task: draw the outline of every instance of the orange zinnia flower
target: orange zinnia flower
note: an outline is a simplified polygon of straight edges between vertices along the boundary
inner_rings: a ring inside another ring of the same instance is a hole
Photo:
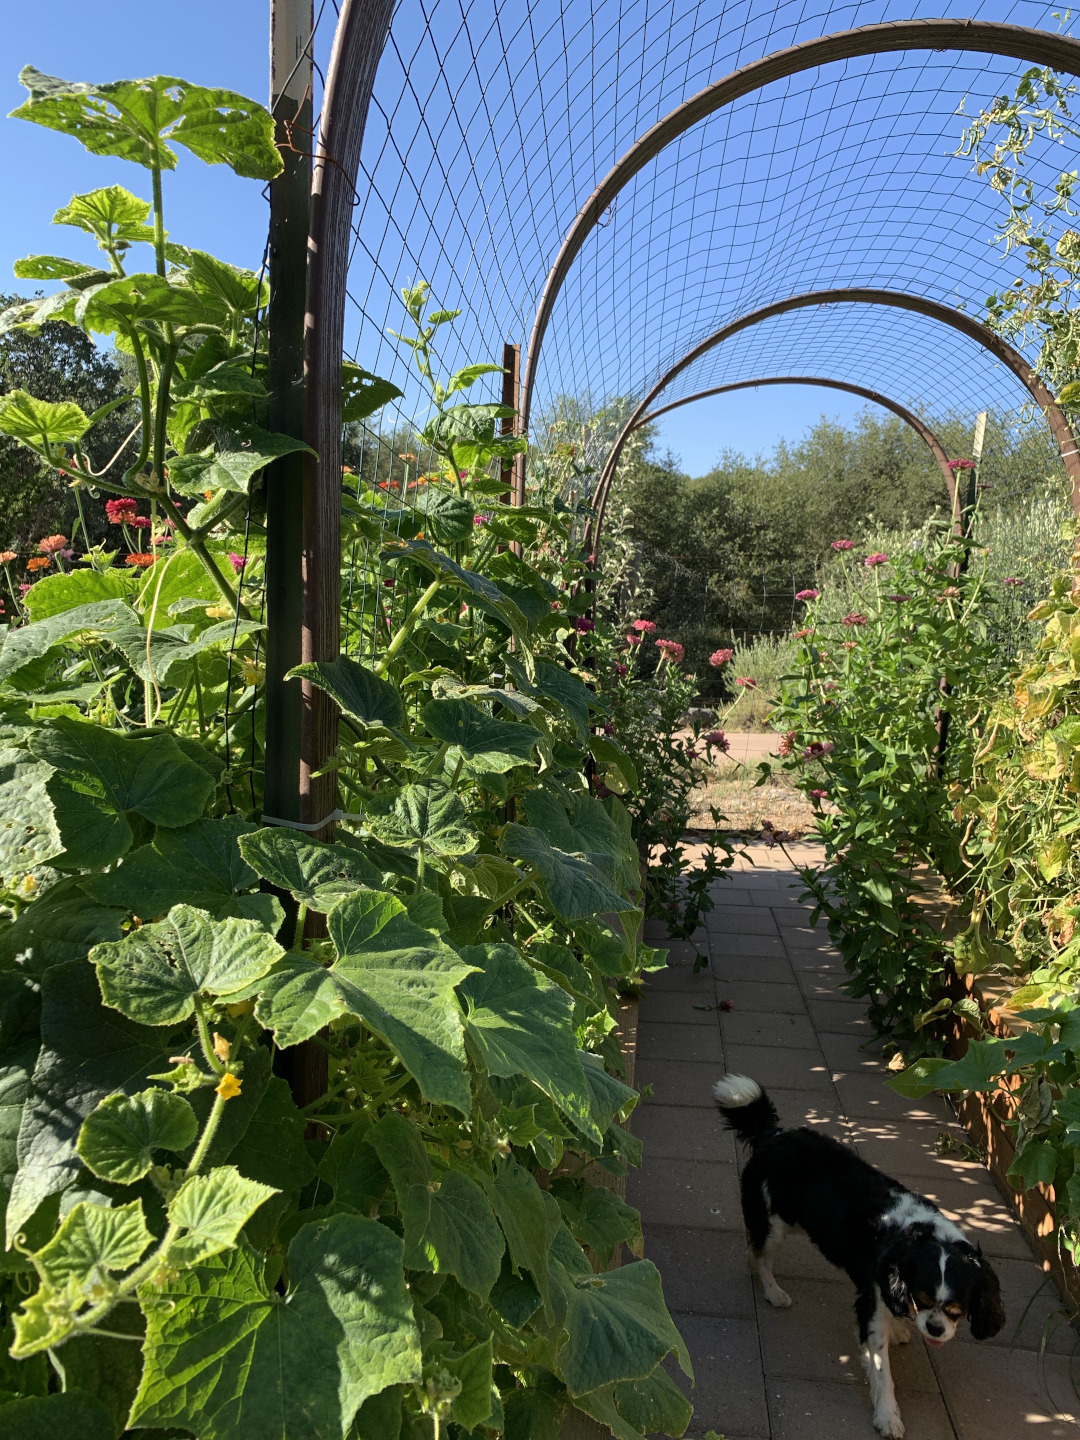
[[[48,568],[51,564],[50,556],[45,555],[29,558],[26,567],[28,571],[34,572]]]
[[[132,553],[127,556],[125,562],[128,566],[137,567],[146,567],[154,564],[157,558],[153,553]]]

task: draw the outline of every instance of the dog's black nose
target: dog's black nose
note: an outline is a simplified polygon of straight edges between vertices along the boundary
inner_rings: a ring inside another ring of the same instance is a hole
[[[935,1338],[941,1337],[945,1332],[945,1327],[940,1321],[929,1320],[926,1324],[926,1330],[927,1334]]]

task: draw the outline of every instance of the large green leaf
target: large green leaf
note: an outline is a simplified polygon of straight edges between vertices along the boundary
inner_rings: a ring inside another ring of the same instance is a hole
[[[597,868],[613,870],[617,888],[623,892],[640,887],[640,862],[637,848],[631,836],[619,826],[600,800],[585,793],[572,796],[570,815],[566,813],[561,801],[551,792],[543,789],[533,789],[522,798],[529,825],[541,830],[553,845],[564,851],[584,854]],[[597,856],[607,857],[607,861],[598,861]]]
[[[147,1174],[154,1163],[154,1149],[182,1152],[192,1145],[198,1132],[198,1123],[190,1102],[181,1095],[156,1087],[131,1095],[110,1095],[84,1121],[77,1142],[78,1153],[89,1170],[100,1178],[120,1184],[132,1184]]]
[[[63,845],[46,786],[53,770],[44,762],[36,761],[23,749],[0,748],[0,886],[9,891],[18,891],[35,869],[63,852]]]
[[[161,915],[180,902],[216,915],[237,913],[237,893],[258,883],[258,875],[245,861],[236,842],[257,828],[237,814],[218,818],[200,820],[179,829],[158,831],[152,844],[128,853],[113,871],[88,878],[82,886],[96,901],[131,911],[147,920]],[[254,902],[249,913],[257,919],[269,896],[249,896],[239,902],[241,914],[247,901]]]
[[[342,902],[329,914],[329,928],[339,959],[328,969],[303,956],[289,954],[261,986],[255,1012],[261,1023],[274,1031],[278,1045],[291,1046],[315,1034],[323,1026],[351,1014],[361,1019],[393,1048],[431,1103],[449,1104],[467,1114],[471,1108],[471,1094],[466,1071],[461,1009],[453,989],[472,969],[453,948],[409,919],[404,904],[391,894],[362,891]]]
[[[115,1430],[108,1411],[95,1399],[77,1389],[39,1397],[15,1398],[0,1406],[0,1440],[79,1440],[115,1440]]]
[[[7,629],[0,653],[0,682],[30,661],[45,655],[55,644],[78,642],[82,645],[108,637],[110,632],[139,621],[132,608],[119,599],[107,599],[79,605],[48,616],[33,624]]]
[[[423,723],[434,738],[451,747],[448,758],[454,764],[460,755],[478,773],[492,772],[502,773],[516,766],[529,763],[540,736],[531,726],[496,720],[465,700],[448,698],[431,700],[420,713]]]
[[[461,856],[475,850],[479,842],[479,836],[470,824],[465,804],[456,793],[440,781],[427,780],[405,786],[391,795],[376,794],[368,803],[364,819],[371,832],[384,844],[404,848],[423,847],[428,854],[445,857]]]
[[[175,1044],[174,1032],[139,1026],[102,1004],[96,977],[84,959],[48,968],[42,979],[41,1048],[33,1074],[32,1091],[23,1112],[18,1139],[18,1167],[7,1212],[8,1245],[45,1198],[63,1190],[72,1183],[81,1167],[75,1144],[83,1121],[108,1094],[121,1090],[131,1093],[145,1088],[149,1074],[166,1069]]]
[[[694,1408],[665,1370],[659,1367],[644,1379],[623,1381],[577,1398],[576,1405],[582,1411],[609,1428],[616,1440],[642,1440],[642,1436],[660,1434],[677,1437],[683,1435],[692,1417]]]
[[[311,662],[294,668],[288,676],[307,679],[330,695],[345,716],[362,736],[370,729],[400,731],[406,724],[404,705],[397,690],[367,667],[348,656],[341,656],[332,661]]]
[[[12,115],[76,137],[93,154],[118,157],[150,168],[175,169],[177,157],[169,142],[183,145],[207,164],[226,163],[239,175],[264,180],[274,179],[282,170],[282,160],[274,144],[273,121],[264,107],[234,92],[192,85],[181,79],[165,76],[95,85],[61,80],[26,66],[20,74],[20,82],[30,91],[29,97]]]
[[[196,997],[203,993],[216,997],[229,997],[265,976],[284,951],[258,922],[231,917],[217,922],[204,911],[185,905],[176,905],[162,922],[142,926],[117,941],[96,946],[89,957],[96,967],[104,1001],[136,1022],[151,1025],[177,1024],[194,1013]]]
[[[440,577],[448,584],[473,596],[475,603],[482,603],[504,619],[514,633],[524,638],[528,628],[526,619],[516,604],[492,581],[482,574],[463,567],[441,552],[433,549],[426,541],[414,540],[406,542],[397,542],[392,550],[385,556],[391,562],[405,560],[418,564]]]
[[[13,970],[0,973],[0,1214],[5,1209],[18,1166],[17,1141],[24,1104],[30,1092],[30,1082],[40,1046],[40,993],[23,972]]]
[[[128,276],[84,289],[74,307],[71,318],[91,332],[110,335],[124,335],[135,329],[155,329],[163,324],[185,326],[199,323],[207,318],[197,296],[153,272]]]
[[[571,1274],[556,1258],[552,1268],[561,1280],[566,1307],[564,1326],[568,1338],[558,1357],[561,1375],[571,1395],[580,1396],[615,1382],[643,1379],[652,1373],[667,1354],[674,1352],[684,1373],[692,1377],[692,1370],[685,1344],[665,1308],[659,1272],[651,1262],[640,1260],[603,1274]]]
[[[30,747],[35,756],[53,766],[56,772],[49,785],[69,865],[99,870],[129,849],[134,836],[125,814],[132,811],[159,825],[176,828],[199,819],[216,784],[206,767],[189,757],[173,737],[163,734],[124,734],[93,723],[60,717],[50,721],[31,736]]]
[[[178,1427],[196,1432],[202,1440],[249,1440],[253,1436],[287,1436],[289,1440],[341,1440],[363,1401],[394,1383],[416,1383],[421,1377],[420,1340],[402,1270],[402,1242],[378,1222],[356,1216],[341,1216],[303,1226],[289,1248],[287,1266],[289,1289],[284,1297],[265,1287],[263,1257],[242,1246],[140,1293],[148,1318],[145,1374],[129,1420],[135,1428]]]
[[[154,235],[152,226],[148,222],[152,205],[118,184],[73,196],[71,201],[54,214],[52,223],[75,226],[94,236],[102,249],[117,240],[133,243],[153,243]]]
[[[636,1103],[637,1092],[607,1072],[600,1057],[589,1052],[578,1051],[591,1099],[592,1119],[601,1132],[605,1132],[619,1113]]]
[[[268,432],[253,424],[222,431],[217,443],[197,452],[175,457],[169,464],[169,479],[171,487],[183,495],[200,496],[207,490],[221,490],[247,494],[252,477],[278,457],[297,452],[314,453],[304,442],[285,434]]]
[[[245,1177],[288,1191],[299,1191],[315,1178],[316,1168],[308,1152],[305,1140],[306,1119],[294,1103],[287,1081],[275,1077],[270,1079],[240,1140],[228,1153],[229,1159]],[[250,1060],[245,1067],[244,1079],[245,1093],[249,1083]]]
[[[602,913],[617,912],[631,908],[628,901],[618,894],[604,874],[586,859],[553,847],[541,830],[512,823],[504,827],[499,844],[505,854],[523,860],[534,868],[551,907],[562,920],[571,921]]]
[[[89,903],[74,877],[52,887],[39,899],[25,908],[14,923],[0,934],[0,963],[10,964],[17,961],[29,973],[39,977],[51,966],[86,957],[96,943],[119,939],[125,916],[124,911]]]
[[[42,451],[79,440],[91,422],[80,406],[72,402],[51,402],[37,399],[24,390],[16,389],[0,397],[0,434],[8,435]]]
[[[36,623],[65,612],[77,611],[80,607],[112,600],[128,600],[133,594],[137,586],[131,571],[112,569],[103,572],[91,569],[82,569],[44,577],[33,584],[22,600],[32,622]],[[127,617],[132,621],[136,619],[132,611]]]
[[[446,1170],[436,1185],[431,1163],[418,1130],[404,1117],[390,1111],[366,1133],[365,1142],[373,1148],[391,1178],[404,1225],[405,1265],[409,1269],[452,1273],[466,1289],[486,1297],[498,1277],[505,1243],[489,1202],[479,1184],[457,1171]]]
[[[279,1189],[243,1177],[234,1166],[219,1166],[204,1174],[193,1175],[186,1179],[170,1202],[167,1213],[170,1226],[180,1227],[182,1233],[169,1250],[169,1260],[180,1265],[199,1264],[235,1244],[240,1231],[258,1208]]]
[[[342,367],[342,421],[346,424],[365,419],[394,399],[402,397],[404,392],[387,380],[383,379],[352,362],[345,361]]]
[[[571,996],[532,967],[508,944],[465,947],[461,958],[479,967],[458,986],[466,1011],[466,1032],[485,1070],[500,1077],[523,1073],[545,1092],[572,1118],[575,1124],[599,1144],[602,1132],[591,1124],[589,1091],[577,1052]]]
[[[504,1234],[514,1270],[527,1270],[546,1307],[550,1304],[549,1249],[561,1223],[558,1206],[553,1198],[548,1202],[533,1176],[511,1156],[496,1164],[494,1176],[488,1187],[488,1193]]]
[[[626,1242],[634,1254],[640,1256],[643,1242],[639,1212],[623,1201],[611,1190],[582,1179],[560,1176],[551,1181],[551,1192],[558,1200],[565,1222],[576,1240],[593,1251],[605,1269],[621,1244]]]
[[[468,499],[450,490],[430,486],[416,495],[415,510],[422,523],[425,534],[429,534],[439,544],[450,545],[471,539],[474,532],[475,508]]]
[[[329,844],[309,839],[293,831],[278,827],[269,827],[241,837],[240,850],[245,860],[258,874],[280,888],[291,892],[299,902],[323,913],[360,888],[381,885],[381,872],[358,851],[345,844]]]
[[[72,1208],[51,1240],[35,1254],[36,1265],[54,1290],[63,1290],[72,1277],[86,1299],[108,1284],[108,1272],[121,1272],[129,1269],[139,1261],[153,1238],[145,1223],[141,1199],[115,1207],[81,1201]]]
[[[555,701],[565,711],[573,726],[579,743],[585,744],[588,738],[590,710],[604,710],[603,702],[583,681],[566,669],[546,661],[536,661],[535,677],[531,681],[521,665],[510,656],[507,663],[509,670],[519,687],[529,693]]]

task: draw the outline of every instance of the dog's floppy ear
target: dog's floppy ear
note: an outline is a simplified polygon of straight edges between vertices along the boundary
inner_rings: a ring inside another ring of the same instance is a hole
[[[880,1254],[875,1277],[878,1288],[885,1303],[892,1314],[899,1317],[909,1316],[911,1310],[911,1299],[909,1290],[901,1274],[901,1261],[908,1248],[908,1238],[902,1235],[892,1241]]]
[[[1001,1297],[999,1280],[994,1271],[979,1252],[977,1256],[977,1269],[970,1296],[968,1318],[972,1336],[976,1341],[990,1338],[998,1333],[1005,1324],[1006,1316]]]

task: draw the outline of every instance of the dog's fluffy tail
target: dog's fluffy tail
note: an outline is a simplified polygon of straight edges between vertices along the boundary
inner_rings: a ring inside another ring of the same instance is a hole
[[[771,1100],[759,1084],[749,1077],[729,1073],[717,1081],[713,1088],[714,1097],[724,1118],[742,1141],[752,1144],[766,1134],[777,1129],[779,1122],[778,1114]]]

